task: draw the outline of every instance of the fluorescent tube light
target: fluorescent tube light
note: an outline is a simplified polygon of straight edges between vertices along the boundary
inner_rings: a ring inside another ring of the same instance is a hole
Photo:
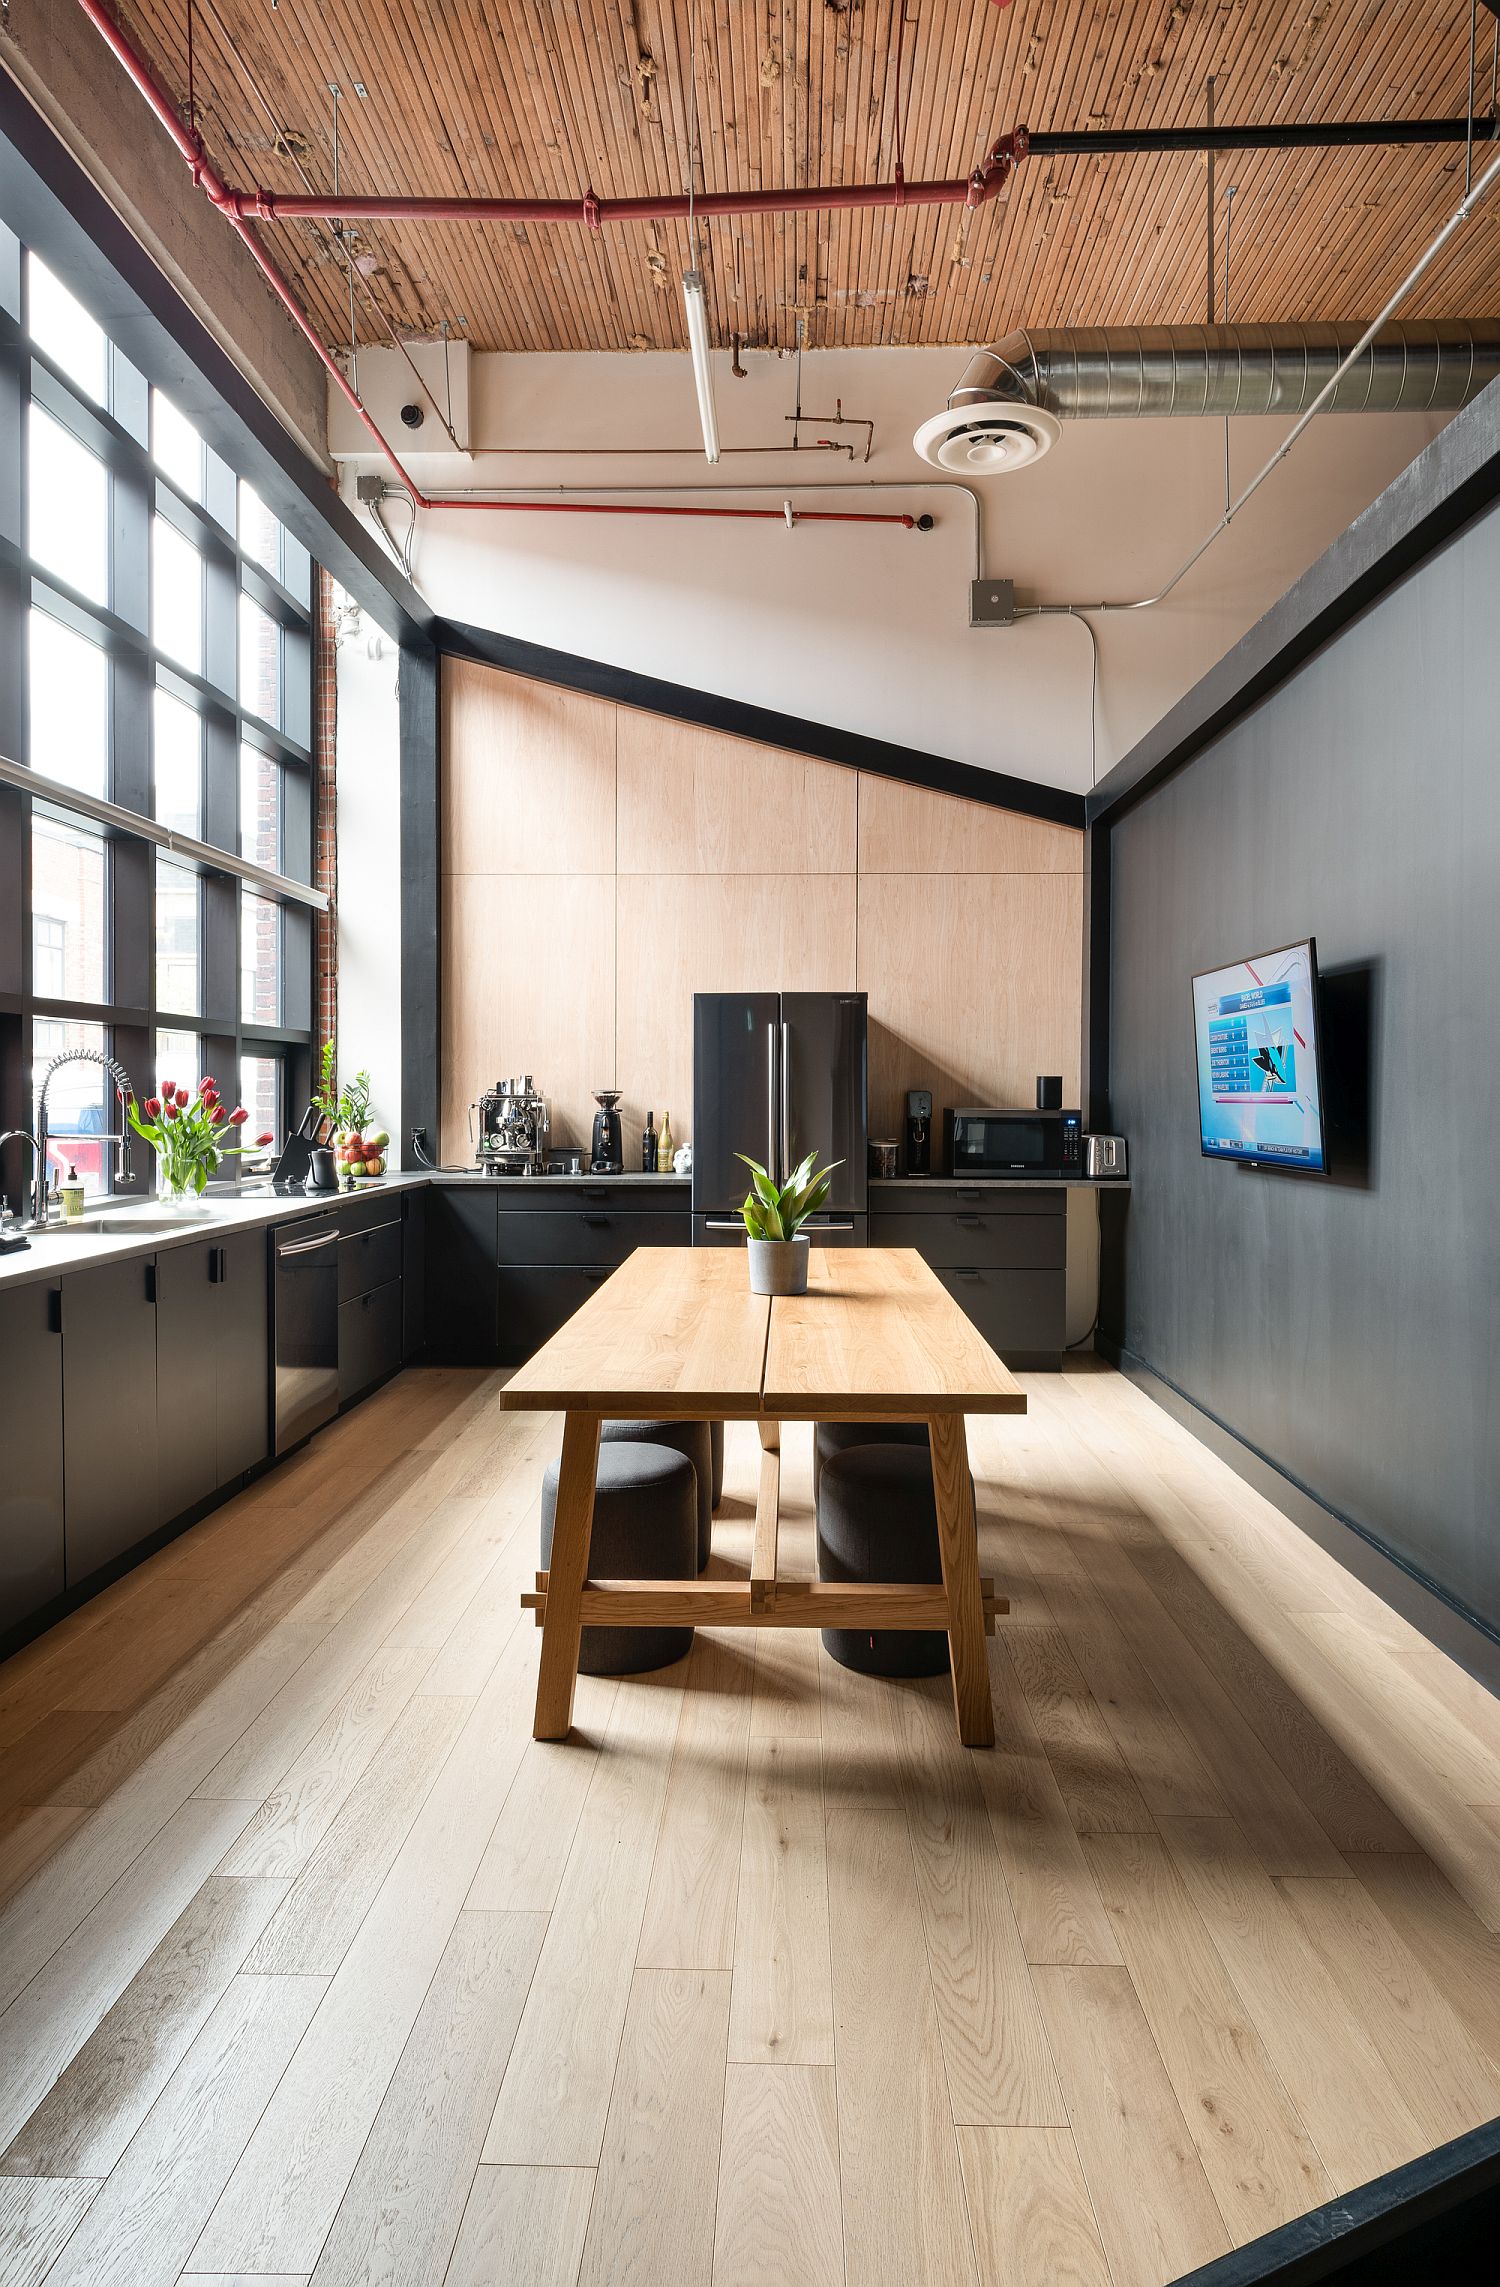
[[[685,310],[705,455],[710,464],[717,464],[720,454],[712,387],[706,305],[701,271],[691,269],[684,273],[682,280]]]

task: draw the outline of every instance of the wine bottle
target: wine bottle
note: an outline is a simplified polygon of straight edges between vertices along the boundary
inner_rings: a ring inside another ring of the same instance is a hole
[[[670,1126],[670,1113],[664,1110],[663,1121],[658,1140],[656,1164],[658,1172],[669,1174],[673,1173],[673,1142]]]
[[[654,1174],[657,1169],[658,1140],[654,1124],[654,1116],[652,1111],[648,1110],[642,1141],[642,1171],[647,1174]]]

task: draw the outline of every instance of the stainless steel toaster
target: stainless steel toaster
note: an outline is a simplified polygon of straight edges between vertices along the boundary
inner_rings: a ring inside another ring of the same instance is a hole
[[[1116,1135],[1090,1134],[1084,1137],[1085,1173],[1090,1178],[1124,1177],[1127,1173],[1127,1151],[1125,1138]]]

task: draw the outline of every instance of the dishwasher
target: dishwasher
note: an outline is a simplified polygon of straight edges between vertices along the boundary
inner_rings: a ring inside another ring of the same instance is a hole
[[[274,1234],[274,1452],[280,1457],[333,1417],[338,1408],[338,1226],[334,1217],[324,1214],[279,1227]]]

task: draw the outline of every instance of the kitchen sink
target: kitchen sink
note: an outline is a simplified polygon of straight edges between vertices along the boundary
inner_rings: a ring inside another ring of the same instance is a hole
[[[195,1223],[187,1217],[145,1216],[130,1212],[100,1214],[50,1222],[44,1230],[26,1233],[33,1238],[49,1238],[63,1236],[80,1236],[88,1238],[146,1236],[193,1229]]]

